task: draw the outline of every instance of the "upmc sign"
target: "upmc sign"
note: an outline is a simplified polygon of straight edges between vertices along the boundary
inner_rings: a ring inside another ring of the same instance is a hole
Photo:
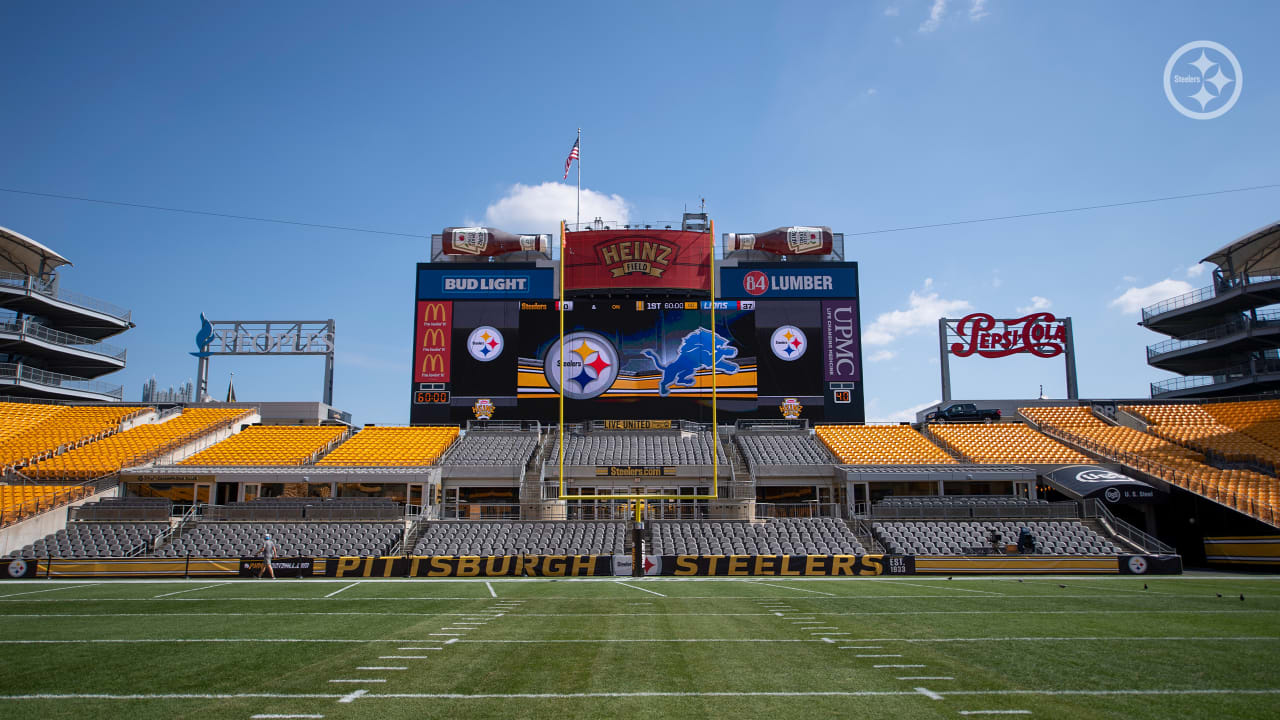
[[[857,295],[857,269],[855,264],[824,263],[820,266],[774,265],[767,267],[738,266],[722,268],[718,291],[724,297],[751,298],[777,298],[852,297]]]
[[[452,303],[447,301],[418,301],[417,306],[415,332],[415,349],[414,382],[450,382],[450,340],[452,325]]]
[[[822,301],[822,320],[824,375],[825,381],[852,382],[860,382],[860,335],[858,323],[858,312],[856,300]]]
[[[1015,319],[997,319],[986,313],[974,313],[955,322],[955,333],[961,341],[950,345],[950,353],[958,357],[967,357],[975,355],[987,358],[997,358],[1023,353],[1028,353],[1044,358],[1056,357],[1067,351],[1067,331],[1064,323],[1051,313],[1034,313]]]

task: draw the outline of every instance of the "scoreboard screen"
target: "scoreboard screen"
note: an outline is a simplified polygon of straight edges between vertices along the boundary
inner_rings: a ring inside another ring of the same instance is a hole
[[[718,420],[728,423],[740,418],[862,419],[861,375],[848,375],[848,368],[861,363],[860,353],[843,366],[835,361],[836,354],[850,345],[828,322],[840,313],[831,301],[809,299],[717,301],[714,333],[709,300],[577,300],[566,303],[563,357],[558,343],[559,317],[556,301],[429,301],[449,308],[420,308],[418,314],[428,325],[449,320],[448,332],[432,335],[429,328],[416,350],[410,421],[416,423],[479,420],[538,420],[547,424],[557,422],[560,385],[564,384],[565,419],[682,419],[711,422],[713,347]]]

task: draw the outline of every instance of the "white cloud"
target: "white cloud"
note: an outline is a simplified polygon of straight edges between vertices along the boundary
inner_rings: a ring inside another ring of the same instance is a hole
[[[930,33],[936,31],[940,25],[943,16],[945,12],[948,0],[934,0],[930,10],[929,17],[923,22],[919,28],[919,32],[924,33]]]
[[[868,88],[866,91],[866,95],[871,96],[878,94],[878,90],[876,88],[872,87],[873,88]]]
[[[1207,263],[1198,263],[1187,268],[1186,275],[1189,278],[1200,278],[1206,271],[1211,269],[1214,265]]]
[[[1017,312],[1023,315],[1048,309],[1052,306],[1052,302],[1046,298],[1039,296],[1032,296],[1030,305],[1018,307]]]
[[[503,197],[487,207],[485,214],[485,224],[504,230],[519,233],[558,233],[560,220],[574,221],[576,209],[576,186],[555,182],[548,182],[538,185],[514,184]],[[584,223],[599,217],[609,222],[626,223],[630,218],[629,204],[618,194],[609,195],[584,188],[581,195],[581,216]]]
[[[890,360],[896,356],[895,352],[888,350],[880,350],[871,355],[868,362],[880,362]]]
[[[1109,302],[1109,306],[1119,308],[1122,313],[1130,314],[1139,312],[1143,308],[1172,297],[1191,291],[1193,287],[1185,281],[1167,278],[1145,287],[1131,287],[1118,297]]]
[[[986,9],[986,0],[972,0],[969,12],[969,16],[970,20],[975,22],[989,15],[989,13]]]
[[[900,14],[900,10],[897,6],[890,6],[886,7],[883,13],[885,16],[894,17],[898,16]]]
[[[867,422],[876,422],[880,423],[885,422],[895,423],[902,422],[914,422],[916,418],[916,413],[931,407],[941,402],[936,400],[917,405],[890,413],[888,417],[870,420]]]
[[[863,342],[868,345],[886,345],[894,341],[899,336],[912,334],[923,328],[936,327],[939,318],[944,317],[972,309],[972,305],[966,300],[951,300],[940,298],[937,292],[922,294],[912,291],[908,299],[908,308],[901,310],[895,310],[879,315],[863,335]],[[929,289],[932,284],[932,279],[926,279],[925,290]]]

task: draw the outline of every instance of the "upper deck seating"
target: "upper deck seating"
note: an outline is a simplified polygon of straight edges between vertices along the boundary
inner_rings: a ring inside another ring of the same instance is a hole
[[[872,465],[909,464],[913,465],[934,464],[953,464],[958,462],[943,450],[908,425],[821,425],[816,428],[816,435],[841,462],[849,464]]]

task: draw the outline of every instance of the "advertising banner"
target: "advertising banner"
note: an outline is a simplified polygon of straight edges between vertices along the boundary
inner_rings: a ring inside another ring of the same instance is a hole
[[[720,282],[717,287],[718,295],[727,298],[848,298],[857,297],[858,277],[856,263],[830,263],[808,264],[788,263],[772,265],[745,265],[721,268]]]
[[[681,576],[873,576],[888,574],[885,561],[890,557],[881,555],[811,555],[807,556],[773,555],[679,555],[681,556],[661,556],[660,575]]]
[[[331,559],[325,563],[324,575],[330,577],[522,577],[610,576],[614,574],[613,555],[551,555],[545,556],[517,555],[513,556],[458,556],[344,557]]]
[[[861,356],[857,301],[852,299],[847,300],[827,300],[822,302],[822,321],[824,376],[825,381],[861,382]]]
[[[710,238],[706,233],[675,230],[601,230],[568,233],[565,260],[565,292],[596,290],[654,289],[708,292],[710,287]]]
[[[10,559],[0,560],[0,580],[9,579],[20,579],[36,577],[37,565],[37,561],[30,559],[16,559]]]
[[[312,577],[315,573],[315,559],[310,557],[282,557],[273,559],[271,563],[272,569],[277,577]],[[264,563],[261,557],[256,558],[240,558],[238,573],[240,577],[256,577],[264,573]]]
[[[550,268],[520,267],[503,267],[499,269],[436,267],[419,264],[417,282],[417,300],[497,299],[546,299],[554,297],[554,270]]]
[[[1182,569],[1181,557],[1176,555],[1123,555],[1118,557],[1118,574],[1182,574]]]
[[[1165,495],[1146,483],[1096,465],[1073,465],[1060,468],[1050,473],[1048,477],[1052,485],[1074,499],[1099,498],[1110,504],[1127,504],[1152,503],[1164,499]]]
[[[452,303],[447,301],[418,301],[416,313],[415,340],[414,382],[448,382],[450,378],[450,357],[452,322]]]

